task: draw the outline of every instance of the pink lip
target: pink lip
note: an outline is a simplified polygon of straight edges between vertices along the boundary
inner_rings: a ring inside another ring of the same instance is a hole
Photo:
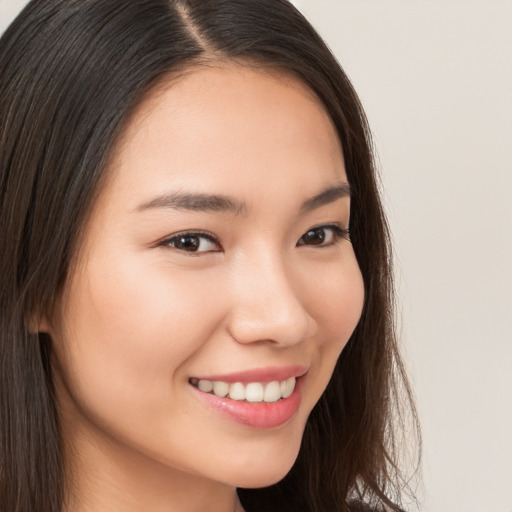
[[[275,381],[279,381],[280,382],[292,377],[299,377],[303,375],[308,371],[308,367],[301,365],[289,365],[291,366],[275,367],[261,368],[221,375],[216,375],[193,377],[198,380],[221,381],[228,383],[233,383],[240,382],[244,384],[252,382],[258,382],[265,383]]]
[[[289,397],[272,403],[252,403],[244,401],[236,401],[225,397],[221,398],[209,393],[205,393],[196,388],[191,386],[201,400],[213,409],[235,421],[249,427],[261,429],[269,429],[282,425],[292,418],[298,410],[301,400],[301,391],[300,391],[302,379],[298,379],[294,391]]]
[[[262,370],[256,370],[252,372],[244,372],[242,379],[240,374],[233,374],[207,378],[206,380],[221,380],[225,382],[263,382],[275,380],[279,381],[294,376],[298,377],[293,393],[289,397],[270,403],[252,403],[245,401],[232,400],[226,397],[222,398],[209,393],[204,393],[194,386],[190,387],[202,401],[219,413],[245,426],[261,429],[268,429],[278,427],[286,423],[296,414],[301,402],[301,390],[304,378],[299,378],[308,370],[304,367],[293,367],[302,369],[295,375],[295,371],[289,374],[290,366],[285,373],[280,371],[276,373],[276,369]]]

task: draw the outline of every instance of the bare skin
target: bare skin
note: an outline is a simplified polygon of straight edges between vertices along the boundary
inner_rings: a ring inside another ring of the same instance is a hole
[[[234,512],[243,512],[235,488],[268,486],[284,477],[296,459],[308,415],[326,387],[338,357],[360,318],[364,296],[362,277],[348,235],[350,203],[342,150],[333,126],[321,103],[306,87],[292,77],[236,65],[220,64],[194,69],[187,76],[150,94],[137,110],[115,150],[109,166],[110,175],[86,225],[85,239],[64,293],[59,319],[42,317],[39,329],[50,333],[54,346],[53,363],[64,436],[69,488],[69,512]],[[210,406],[193,383],[200,377],[266,369],[271,372],[299,366],[303,369],[298,405],[289,419],[270,428],[244,424]],[[222,196],[231,202],[207,208],[201,200],[177,207],[172,201],[185,194]]]

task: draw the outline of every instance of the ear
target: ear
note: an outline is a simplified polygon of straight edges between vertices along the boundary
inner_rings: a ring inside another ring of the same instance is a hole
[[[46,315],[38,313],[31,315],[28,322],[29,331],[34,334],[41,333],[45,333],[49,334],[51,327],[50,323]]]

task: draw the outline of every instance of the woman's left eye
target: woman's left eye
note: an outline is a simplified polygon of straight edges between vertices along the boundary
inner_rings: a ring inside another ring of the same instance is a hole
[[[197,232],[184,232],[175,235],[163,241],[160,245],[165,246],[169,246],[185,252],[194,253],[219,252],[221,249],[218,241],[212,234]]]
[[[337,225],[326,225],[312,228],[305,233],[299,240],[297,243],[298,246],[304,245],[323,246],[327,246],[334,245],[342,239],[349,240],[349,234],[348,230]]]

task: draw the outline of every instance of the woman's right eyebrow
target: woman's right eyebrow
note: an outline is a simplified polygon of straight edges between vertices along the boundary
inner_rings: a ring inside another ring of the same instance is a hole
[[[167,208],[181,210],[231,213],[235,215],[243,215],[247,213],[247,207],[245,202],[229,197],[221,195],[199,193],[173,192],[158,196],[139,206],[135,211],[142,211],[157,208]]]

